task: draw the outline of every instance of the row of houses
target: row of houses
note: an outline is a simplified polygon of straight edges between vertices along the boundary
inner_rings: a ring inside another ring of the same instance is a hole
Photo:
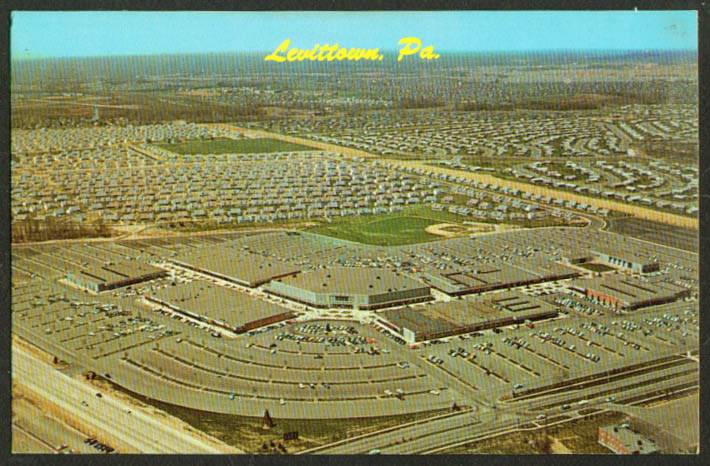
[[[684,176],[682,177],[660,173],[652,166],[648,168],[631,164],[624,161],[613,162],[597,161],[593,166],[600,171],[569,161],[565,164],[566,168],[586,176],[585,180],[578,180],[575,175],[561,175],[558,171],[548,168],[549,162],[542,161],[507,169],[505,172],[518,178],[540,185],[573,190],[578,193],[619,200],[627,202],[670,209],[691,214],[697,213],[698,189],[697,167],[681,167],[674,171]],[[657,188],[669,185],[677,187],[663,191]]]
[[[592,206],[574,201],[566,201],[562,199],[549,196],[542,196],[509,188],[483,182],[479,182],[463,178],[458,176],[439,173],[431,173],[430,177],[446,182],[452,182],[481,190],[485,190],[496,191],[507,194],[510,201],[507,205],[513,205],[513,198],[510,196],[515,196],[538,203],[548,204],[553,207],[565,208],[588,212],[604,216],[608,216],[610,213],[609,209]],[[425,172],[421,169],[410,167],[404,167],[397,165],[390,165],[394,168],[401,171],[422,175]],[[537,209],[531,204],[524,204],[518,201],[522,209],[532,212]],[[481,194],[474,194],[471,192],[471,196],[482,199]],[[375,165],[380,164],[388,164],[385,162],[375,162]],[[504,196],[495,199],[503,200],[507,198]],[[487,210],[490,206],[486,206],[482,208]],[[569,214],[565,213],[560,216],[566,216]],[[477,207],[481,208],[480,202]]]
[[[625,106],[614,113],[603,117],[585,117],[571,118],[567,115],[549,114],[544,117],[512,119],[471,112],[431,112],[403,118],[399,114],[396,120],[380,114],[368,115],[368,118],[355,117],[339,121],[327,118],[279,122],[279,129],[290,134],[318,135],[320,140],[387,155],[392,153],[459,154],[505,155],[533,158],[559,156],[575,157],[586,156],[626,156],[632,143],[645,140],[641,132],[657,139],[685,141],[697,137],[697,117],[692,106],[659,106],[639,117],[640,109],[635,106]]]
[[[79,149],[105,147],[114,147],[126,142],[153,142],[186,139],[197,139],[209,137],[215,137],[220,134],[220,130],[208,128],[194,123],[177,122],[150,125],[132,126],[134,125],[101,127],[61,128],[62,129],[46,128],[35,130],[13,130],[11,136],[11,151],[17,154],[56,151],[65,151],[73,149]]]
[[[107,169],[88,178],[84,171],[56,171],[43,176],[24,172],[15,178],[12,193],[12,212],[18,220],[24,215],[81,216],[99,216],[111,222],[157,221],[208,218],[221,222],[244,222],[330,216],[362,215],[392,212],[404,206],[436,202],[443,192],[437,183],[400,173],[392,173],[381,167],[361,166],[347,160],[331,160],[321,153],[301,152],[263,154],[259,157],[252,155],[253,163],[223,165],[208,163],[178,165],[154,165],[111,170]]]

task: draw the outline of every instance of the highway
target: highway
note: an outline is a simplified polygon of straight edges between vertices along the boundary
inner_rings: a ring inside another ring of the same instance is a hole
[[[659,372],[652,377],[636,378],[631,377],[627,380],[604,385],[592,386],[583,390],[572,390],[568,393],[560,395],[554,395],[531,401],[528,405],[529,409],[547,409],[567,403],[571,404],[585,399],[589,400],[600,399],[610,396],[626,396],[631,393],[636,396],[659,390],[672,389],[675,385],[698,382],[698,371],[664,370]]]
[[[555,197],[567,201],[571,200],[576,202],[625,213],[644,219],[694,229],[698,229],[698,220],[680,215],[669,213],[609,199],[586,196],[573,192],[562,191],[538,185],[496,177],[492,175],[476,173],[435,166],[426,165],[416,161],[389,159],[379,159],[390,167],[397,167],[417,169],[429,174],[440,174],[458,177],[474,181],[496,185],[543,196]],[[348,155],[344,152],[335,149],[330,150]]]
[[[242,453],[242,451],[220,443],[214,439],[210,441],[184,432],[182,426],[169,420],[162,422],[144,413],[138,408],[108,394],[104,394],[101,398],[96,396],[97,389],[63,374],[48,364],[33,358],[23,348],[13,345],[12,361],[13,381],[62,412],[77,419],[80,430],[115,448],[120,453]]]
[[[347,454],[366,453],[372,450],[388,447],[396,447],[400,444],[406,444],[438,431],[446,431],[453,428],[468,428],[473,425],[480,424],[475,411],[466,411],[461,413],[446,415],[405,425],[387,429],[374,433],[338,442],[334,444],[305,451],[300,453]],[[399,448],[395,452],[400,453]]]
[[[688,373],[682,367],[657,371],[653,376],[646,375],[646,382],[633,377],[612,383],[589,386],[582,390],[571,390],[570,392],[521,402],[519,407],[514,403],[501,404],[497,409],[481,409],[477,411],[469,411],[439,417],[432,420],[424,420],[402,427],[392,428],[309,450],[302,453],[333,454],[348,454],[367,453],[375,449],[384,454],[419,454],[437,451],[449,446],[475,440],[496,433],[511,431],[526,423],[532,423],[540,412],[542,406],[548,414],[565,414],[576,417],[584,417],[582,411],[613,408],[600,394],[600,389],[609,394],[614,393],[618,402],[627,400],[637,402],[642,399],[655,397],[658,392],[672,391],[697,385],[699,373]],[[578,401],[586,397],[590,402],[580,407]],[[563,404],[575,405],[568,410],[560,409]]]
[[[306,451],[301,453],[334,454],[358,454],[367,453],[373,450],[378,450],[383,454],[412,454],[425,453],[432,450],[466,440],[513,428],[533,418],[533,414],[521,414],[511,410],[491,409],[484,413],[469,411],[438,418],[434,420],[422,421],[410,426],[387,429],[378,433],[371,434]]]
[[[81,453],[97,453],[101,452],[83,441],[88,437],[74,428],[45,412],[29,401],[20,396],[13,396],[13,436],[17,433],[18,439],[22,442],[26,440],[27,444],[20,443],[15,449],[15,438],[13,437],[13,452],[18,453],[22,452],[31,453],[45,453],[48,448],[52,453],[59,445],[66,445],[65,451],[77,451]]]
[[[14,424],[12,426],[12,452],[16,454],[31,453],[47,454],[54,452],[53,446],[49,443],[41,439],[29,432]]]

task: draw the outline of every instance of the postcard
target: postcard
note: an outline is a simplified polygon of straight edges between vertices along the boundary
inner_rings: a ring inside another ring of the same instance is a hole
[[[698,19],[696,11],[282,11],[278,12],[140,11],[13,11],[11,29],[11,224],[12,453],[293,455],[566,454],[696,454],[699,449],[699,172]]]

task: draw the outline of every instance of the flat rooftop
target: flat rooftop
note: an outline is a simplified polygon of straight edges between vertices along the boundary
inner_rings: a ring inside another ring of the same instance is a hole
[[[241,245],[233,243],[224,243],[202,248],[188,253],[178,255],[172,259],[180,263],[188,264],[196,268],[206,271],[229,277],[250,286],[255,286],[277,277],[293,273],[299,272],[303,267],[281,261],[276,258],[256,253],[252,253],[245,249]]]
[[[34,261],[47,265],[64,274],[89,277],[95,282],[108,284],[141,277],[147,275],[161,272],[161,270],[112,246],[87,244],[78,243],[78,244],[53,245],[46,249],[36,250],[31,248],[26,251],[30,253],[24,257],[32,257]]]
[[[500,292],[474,298],[453,300],[448,302],[433,302],[401,309],[396,309],[382,312],[380,315],[398,327],[406,327],[417,333],[430,333],[499,320],[510,317],[520,318],[554,310],[553,306],[517,291]]]
[[[696,394],[690,396],[670,401],[666,403],[648,408],[634,407],[628,412],[638,419],[646,422],[672,435],[677,439],[675,447],[679,449],[686,449],[691,446],[699,444],[699,396]]]
[[[684,287],[670,283],[658,281],[654,282],[646,281],[639,277],[613,276],[603,276],[581,281],[577,283],[577,287],[591,290],[603,293],[630,304],[671,296],[687,290]]]
[[[104,263],[97,260],[86,260],[79,264],[69,263],[65,261],[66,267],[66,272],[79,276],[86,276],[97,282],[106,283],[108,284],[122,281],[145,276],[151,274],[162,272],[162,270],[146,263],[135,261],[127,261]]]
[[[171,286],[153,292],[149,295],[176,307],[208,318],[222,321],[235,327],[239,327],[249,322],[288,312],[289,310],[268,302],[258,299],[237,291],[202,281],[195,281],[175,286]]]
[[[474,291],[479,288],[514,286],[514,285],[577,273],[575,270],[563,265],[541,259],[539,260],[531,260],[529,264],[507,263],[501,260],[497,260],[491,263],[484,263],[457,270],[453,270],[445,272],[434,269],[425,269],[422,276],[425,281],[435,287],[449,293],[468,290]]]
[[[375,295],[406,290],[428,288],[428,286],[399,273],[380,268],[334,267],[335,268],[320,269],[278,279],[281,283],[318,293],[324,293],[342,295]]]
[[[646,438],[639,433],[627,427],[609,425],[601,428],[602,429],[624,442],[626,448],[631,451],[639,450],[639,452],[648,454],[657,452],[659,450],[655,443],[649,439]]]
[[[461,271],[445,275],[448,280],[467,287],[475,287],[508,282],[515,282],[530,279],[534,276],[523,271],[500,263],[495,265],[486,265],[476,270],[468,271]]]

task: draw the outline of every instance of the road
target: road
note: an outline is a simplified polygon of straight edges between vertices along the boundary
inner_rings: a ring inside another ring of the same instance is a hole
[[[378,158],[368,152],[321,142],[259,130],[248,129],[226,124],[205,124],[209,128],[217,128],[239,134],[245,134],[282,140],[341,154],[350,157],[357,157],[367,159],[376,159],[391,167],[397,167],[417,169],[429,174],[441,174],[460,177],[465,179],[517,189],[522,192],[527,192],[538,195],[556,197],[567,201],[572,200],[577,202],[626,213],[641,218],[694,229],[698,229],[698,220],[692,218],[607,199],[591,197],[565,191],[561,191],[533,184],[499,178],[491,175],[475,173],[436,166],[426,165],[418,161],[407,161],[383,158]]]
[[[453,176],[473,181],[494,184],[500,187],[506,187],[520,191],[541,196],[549,196],[568,201],[572,201],[629,214],[640,218],[688,228],[698,229],[698,219],[655,210],[608,199],[591,197],[571,192],[563,191],[527,183],[500,178],[491,175],[421,164],[415,161],[406,161],[390,159],[382,159],[381,162],[386,164],[390,167],[419,170],[430,175],[439,174]]]
[[[139,408],[109,394],[105,394],[100,398],[96,397],[97,389],[65,375],[46,363],[35,359],[23,348],[13,345],[12,361],[13,381],[45,402],[54,406],[58,412],[62,412],[75,418],[80,424],[79,429],[88,435],[100,438],[120,452],[133,453],[242,453],[242,451],[221,443],[204,435],[191,435],[184,431],[185,427],[170,420],[163,422],[145,413]]]
[[[81,432],[49,414],[44,412],[37,406],[25,399],[13,394],[13,452],[18,453],[47,453],[48,448],[52,453],[60,445],[66,445],[66,451],[76,450],[81,453],[100,453],[97,449],[83,442],[88,437]],[[105,444],[104,439],[96,439]],[[17,433],[18,439],[14,437]]]
[[[434,432],[443,431],[454,428],[467,428],[480,422],[476,417],[476,411],[467,411],[461,413],[441,416],[428,420],[423,420],[403,426],[399,426],[352,439],[341,441],[334,444],[305,451],[301,453],[345,454],[366,453],[374,449],[381,449],[387,447],[394,448],[401,444],[410,444],[415,441]],[[392,452],[401,453],[398,449]]]
[[[686,373],[679,369],[668,369],[660,371],[652,377],[648,375],[633,377],[609,384],[605,384],[601,386],[591,386],[582,390],[571,389],[565,393],[538,398],[522,403],[531,409],[542,409],[552,406],[559,406],[565,403],[569,404],[584,400],[592,400],[612,395],[618,397],[623,396],[627,397],[643,395],[654,391],[671,389],[675,385],[695,382],[698,378],[698,373]]]
[[[639,398],[655,398],[658,393],[698,384],[698,374],[684,374],[678,370],[658,372],[657,376],[676,373],[676,377],[667,380],[651,379],[641,384],[633,378],[599,386],[590,386],[582,390],[572,390],[568,393],[522,402],[517,406],[510,403],[500,405],[495,409],[482,408],[476,411],[469,411],[417,422],[403,427],[392,428],[309,450],[302,453],[333,454],[348,454],[367,453],[373,450],[378,450],[383,454],[423,454],[441,450],[449,446],[469,442],[496,433],[514,430],[526,423],[532,424],[540,413],[539,409],[544,407],[548,416],[564,414],[576,417],[584,417],[583,411],[594,409],[611,409],[602,396],[597,397],[599,392],[613,392],[617,399],[633,400],[637,403]],[[562,410],[561,405],[575,403],[584,398],[589,399],[588,403],[581,406],[577,404],[569,410]]]
[[[53,447],[51,444],[39,438],[20,427],[13,424],[12,427],[12,452],[16,454],[32,453],[41,454],[54,453]]]

